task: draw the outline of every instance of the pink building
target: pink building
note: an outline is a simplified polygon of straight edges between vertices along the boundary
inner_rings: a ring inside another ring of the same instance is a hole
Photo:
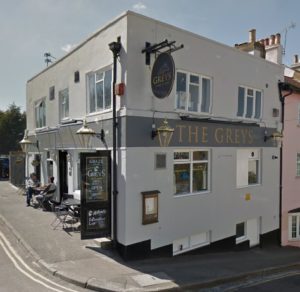
[[[291,68],[286,68],[285,73],[285,82],[290,85],[293,90],[293,93],[285,98],[285,112],[283,138],[283,150],[282,187],[282,228],[281,241],[283,246],[293,246],[300,247],[300,70],[300,64],[298,60],[298,56],[295,56],[294,64]]]

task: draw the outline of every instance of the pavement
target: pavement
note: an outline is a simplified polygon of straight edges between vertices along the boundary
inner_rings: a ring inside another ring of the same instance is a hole
[[[99,247],[94,240],[80,240],[80,231],[71,228],[65,229],[59,227],[54,230],[51,225],[56,216],[52,213],[26,206],[26,197],[8,182],[0,181],[0,225],[4,226],[9,231],[34,259],[36,263],[54,275],[72,283],[96,291],[194,291],[228,284],[234,282],[242,282],[255,277],[261,277],[272,274],[294,270],[300,270],[300,249],[289,247],[280,247],[256,248],[245,251],[234,251],[214,253],[182,255],[174,257],[154,258],[126,262],[113,250],[104,249]]]

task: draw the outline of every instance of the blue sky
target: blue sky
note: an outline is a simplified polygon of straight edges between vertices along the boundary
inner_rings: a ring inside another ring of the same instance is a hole
[[[267,37],[278,32],[282,34],[283,43],[285,31],[287,29],[286,53],[284,57],[285,64],[290,65],[294,54],[300,54],[300,25],[297,21],[300,9],[300,1],[296,0],[187,0],[99,0],[0,0],[0,110],[5,110],[13,101],[25,111],[26,95],[26,81],[45,67],[44,53],[49,52],[57,58],[62,57],[68,49],[82,41],[99,28],[126,10],[131,10],[168,23],[231,46],[248,41],[248,31],[256,27],[258,39]],[[292,22],[296,24],[295,28],[290,28]]]

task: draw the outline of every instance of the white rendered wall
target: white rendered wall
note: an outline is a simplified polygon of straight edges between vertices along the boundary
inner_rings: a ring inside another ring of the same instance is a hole
[[[272,155],[280,155],[277,148],[262,149],[261,170],[261,185],[241,188],[236,187],[236,156],[237,148],[229,147],[227,148],[206,148],[211,151],[210,171],[211,177],[210,192],[201,194],[182,196],[173,196],[173,153],[174,149],[169,148],[165,151],[160,148],[131,148],[126,151],[127,166],[126,171],[126,220],[124,224],[126,229],[126,237],[123,244],[127,245],[146,240],[151,239],[152,248],[157,248],[169,244],[178,239],[203,232],[211,231],[211,240],[215,241],[235,235],[236,229],[236,224],[254,218],[262,217],[261,232],[265,233],[279,228],[279,198],[278,194],[279,186],[278,180],[279,176],[278,160],[272,160]],[[147,225],[142,225],[142,191],[159,190],[159,222]],[[167,153],[167,169],[161,170],[154,170],[154,154],[163,152]],[[250,193],[251,197],[249,201],[245,200],[245,194]]]
[[[59,103],[58,92],[69,87],[69,112],[70,118],[82,118],[87,115],[86,92],[86,74],[93,71],[109,66],[112,66],[113,58],[112,52],[109,49],[108,44],[114,41],[120,36],[123,48],[121,53],[122,57],[121,64],[118,65],[118,82],[126,82],[126,67],[127,53],[126,51],[127,35],[126,31],[127,25],[126,17],[121,17],[117,23],[113,23],[97,34],[78,49],[59,60],[40,74],[39,74],[27,82],[27,101],[26,105],[27,113],[27,129],[31,130],[35,129],[34,110],[34,103],[41,98],[46,97],[46,114],[47,112],[46,126],[50,127],[54,127],[60,124],[59,117]],[[49,101],[49,88],[54,85],[55,87],[55,100]],[[74,83],[74,71],[80,71],[80,83]],[[89,115],[88,119],[93,121],[101,116],[101,113],[94,113]]]
[[[212,78],[212,116],[236,119],[238,87],[240,85],[256,88],[263,91],[263,107],[262,120],[269,126],[276,127],[279,120],[272,117],[272,108],[280,108],[277,84],[279,80],[283,80],[283,67],[267,61],[263,59],[246,53],[205,38],[153,20],[139,15],[130,14],[128,20],[128,76],[127,89],[127,108],[141,110],[174,111],[175,107],[175,101],[176,83],[174,82],[173,90],[168,98],[162,99],[155,98],[152,93],[150,84],[151,76],[151,66],[145,66],[145,54],[141,54],[141,51],[145,46],[146,41],[152,44],[158,43],[166,39],[170,41],[176,41],[177,45],[184,44],[184,48],[176,52],[172,53],[174,59],[176,70],[182,70],[207,76]],[[154,61],[154,53],[151,56],[152,66]],[[142,116],[146,113],[140,113]]]

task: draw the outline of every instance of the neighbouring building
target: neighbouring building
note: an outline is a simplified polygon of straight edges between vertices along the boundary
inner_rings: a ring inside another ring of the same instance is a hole
[[[69,53],[29,80],[27,84],[27,127],[29,139],[33,142],[27,156],[27,173],[36,171],[43,182],[51,175],[57,178],[59,193],[74,193],[88,209],[81,217],[83,228],[91,236],[96,229],[104,236],[112,237],[124,258],[158,252],[175,255],[199,248],[228,248],[256,246],[271,238],[278,236],[279,224],[279,147],[272,138],[274,133],[281,130],[279,111],[278,80],[283,81],[283,66],[265,60],[267,47],[256,41],[252,31],[247,53],[240,51],[242,44],[233,48],[178,28],[132,12],[126,12],[93,34]],[[118,40],[121,46],[116,68],[116,82],[126,91],[116,97],[117,119],[117,146],[116,161],[113,160],[113,121],[112,104],[113,56],[108,45]],[[174,85],[165,97],[153,92],[152,87],[158,86],[158,91],[163,90],[163,85],[172,81],[172,70],[168,69],[172,61],[162,61],[162,66],[154,73],[156,59],[170,50],[175,64]],[[85,119],[87,127],[95,132],[88,149],[83,147],[76,133]],[[166,148],[161,146],[158,133],[165,120],[168,125],[168,131],[173,133]],[[117,165],[115,202],[112,198],[113,162]]]
[[[300,132],[300,65],[297,54],[295,56],[294,63],[290,68],[285,68],[285,82],[292,89],[293,93],[285,98],[284,124],[283,139],[283,158],[282,177],[283,181],[282,200],[282,245],[287,246],[285,245],[300,247],[300,199],[299,195],[300,185],[300,139],[298,139]],[[288,94],[288,92],[284,92],[284,94]]]

